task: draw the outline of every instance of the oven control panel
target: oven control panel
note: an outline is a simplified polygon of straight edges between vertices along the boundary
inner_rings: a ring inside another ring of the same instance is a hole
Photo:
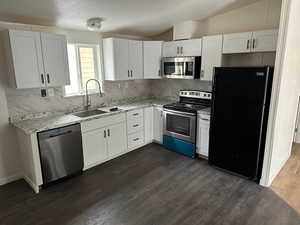
[[[180,97],[185,97],[196,98],[207,99],[211,99],[212,97],[212,96],[211,92],[199,91],[193,91],[184,90],[180,91]]]

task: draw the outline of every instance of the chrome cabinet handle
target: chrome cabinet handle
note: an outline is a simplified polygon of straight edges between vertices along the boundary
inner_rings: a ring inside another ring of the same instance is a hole
[[[41,81],[43,85],[45,82],[44,76],[45,75],[41,74]]]
[[[108,129],[108,138],[110,135],[110,129]]]
[[[137,138],[133,139],[133,141],[138,141],[139,139],[140,138]]]
[[[50,77],[48,73],[47,75],[47,81],[49,85],[50,83]]]
[[[179,47],[177,45],[177,54],[179,54]]]
[[[250,40],[247,40],[247,51],[250,47]]]
[[[183,47],[181,47],[181,54],[183,54]]]
[[[131,77],[133,77],[133,73],[131,69]]]
[[[128,77],[130,77],[130,73],[128,69]]]
[[[134,125],[132,126],[134,127],[138,127],[140,125],[136,124]]]
[[[161,76],[161,72],[159,68],[158,72],[158,76]]]
[[[104,138],[106,138],[106,130],[104,130]]]
[[[135,116],[139,115],[139,113],[134,113],[133,116]]]
[[[252,48],[255,49],[256,48],[255,43],[256,45],[256,39],[253,39],[253,44]]]

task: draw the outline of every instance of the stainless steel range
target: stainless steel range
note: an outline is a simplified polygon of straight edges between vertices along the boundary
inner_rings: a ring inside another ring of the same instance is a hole
[[[180,97],[180,101],[176,103],[168,104],[163,106],[163,124],[163,145],[167,148],[171,150],[175,151],[190,157],[195,157],[196,151],[196,140],[197,118],[197,111],[210,107],[211,101],[211,92],[192,90],[181,90],[179,95]]]

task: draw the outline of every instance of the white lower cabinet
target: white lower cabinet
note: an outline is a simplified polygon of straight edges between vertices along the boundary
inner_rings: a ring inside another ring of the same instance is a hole
[[[112,125],[107,128],[107,142],[108,154],[110,158],[116,156],[120,155],[122,153],[126,152],[127,148],[126,126],[126,124],[125,122],[117,124],[113,125]]]
[[[86,169],[96,165],[104,161],[108,158],[107,144],[106,140],[105,135],[106,130],[103,128],[87,132],[82,134],[83,151],[84,155],[84,168]]]
[[[153,114],[153,140],[156,142],[161,144],[163,141],[163,109],[160,107],[154,107]]]
[[[151,143],[153,140],[153,122],[154,122],[153,118],[153,114],[154,108],[152,107],[148,107],[144,109],[144,128],[145,144]]]
[[[136,149],[144,145],[145,144],[144,137],[144,113],[143,109],[138,109],[136,110],[135,110],[127,112],[127,123],[128,143],[128,151],[131,151]]]
[[[208,115],[198,114],[197,139],[197,153],[201,155],[202,156],[208,157],[209,149],[209,138],[210,120],[210,116]]]
[[[96,119],[81,123],[82,133],[83,152],[84,158],[84,169],[87,169],[127,152],[127,142],[126,119],[125,114],[121,114],[113,116],[106,117],[102,119]]]
[[[128,148],[129,150],[133,150],[142,146],[143,144],[144,146],[144,133],[145,132],[142,131],[138,132],[131,134],[128,135]]]

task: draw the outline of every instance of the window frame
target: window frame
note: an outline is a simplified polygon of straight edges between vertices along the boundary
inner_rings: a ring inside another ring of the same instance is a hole
[[[78,84],[78,88],[80,90],[76,93],[68,93],[66,92],[66,88],[64,88],[64,97],[80,96],[85,94],[85,87],[82,81],[82,74],[80,54],[80,48],[84,48],[84,47],[93,49],[94,67],[95,75],[95,79],[99,80],[100,82],[102,81],[102,77],[101,72],[102,71],[101,66],[100,45],[98,44],[93,44],[75,43],[69,43],[67,44],[74,45],[75,51],[77,74]],[[89,93],[94,94],[92,93],[96,93],[96,89],[89,89]]]

